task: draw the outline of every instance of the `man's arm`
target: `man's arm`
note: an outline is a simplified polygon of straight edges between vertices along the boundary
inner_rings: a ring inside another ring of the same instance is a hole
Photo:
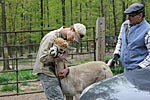
[[[122,40],[121,37],[121,32],[118,37],[117,43],[115,49],[114,54],[116,54],[120,55],[122,42],[120,41]]]
[[[48,37],[44,39],[40,45],[39,52],[40,56],[39,54],[40,60],[43,64],[47,64],[47,63],[55,61],[54,60],[54,58],[50,55],[49,51],[52,46],[52,43],[51,43],[49,38]]]
[[[148,54],[146,58],[138,65],[143,68],[150,66],[150,31],[148,31],[145,37],[145,44],[147,48],[148,52]]]

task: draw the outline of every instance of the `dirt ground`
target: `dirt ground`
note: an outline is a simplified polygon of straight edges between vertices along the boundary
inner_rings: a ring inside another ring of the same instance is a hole
[[[0,100],[46,100],[45,94],[43,93],[35,93],[33,94],[28,94],[16,96],[0,97]]]
[[[0,100],[46,100],[46,98],[44,92],[40,93],[37,93],[29,94],[18,95],[12,96],[0,97]],[[32,83],[30,85],[21,87],[20,86],[21,90],[25,90],[24,91],[26,90],[28,94],[28,92],[31,92],[32,89],[36,89],[37,87],[38,90],[42,90],[42,84],[41,86],[40,82],[36,82]],[[5,94],[3,95],[11,94],[11,92],[9,93],[10,92],[6,93],[0,92],[1,95]]]
[[[40,93],[28,94],[16,96],[10,96],[4,97],[0,97],[0,100],[46,100],[46,98],[44,92],[42,93]],[[66,98],[63,99],[66,100]],[[75,98],[72,99],[75,100]]]

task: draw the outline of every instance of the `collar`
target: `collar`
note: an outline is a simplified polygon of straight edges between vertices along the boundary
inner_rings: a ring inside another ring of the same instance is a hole
[[[145,21],[145,18],[143,18],[143,20],[138,24],[132,25],[134,26],[138,26],[142,25]],[[130,27],[132,27],[131,25]]]
[[[64,33],[64,30],[62,30],[66,27],[62,26],[59,30],[58,35],[59,33],[59,37],[63,37],[61,38],[66,39],[67,38]]]

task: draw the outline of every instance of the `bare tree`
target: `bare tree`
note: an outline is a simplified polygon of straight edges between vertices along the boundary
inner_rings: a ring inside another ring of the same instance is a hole
[[[41,19],[40,17],[41,21],[41,30],[43,30],[43,0],[41,0],[40,4],[41,10]],[[43,32],[41,32],[41,38],[44,36]]]
[[[62,17],[63,25],[67,24],[66,23],[65,16],[66,18],[65,9],[65,0],[61,0],[62,4]]]
[[[116,37],[117,35],[117,28],[116,19],[116,15],[115,11],[116,13],[115,9],[115,5],[114,0],[112,0],[113,13],[114,21],[114,27],[115,31],[114,29],[115,35]]]
[[[8,52],[7,41],[6,28],[6,19],[5,6],[5,0],[1,0],[2,14],[2,25],[3,39],[3,47],[4,45],[3,50],[3,55],[4,61],[3,66],[3,70],[10,70],[9,63],[9,57]]]
[[[101,0],[101,7],[102,17],[105,17],[105,7],[104,0]]]
[[[125,3],[126,2],[122,1],[122,6],[123,4],[122,8],[122,12],[126,11],[125,10]],[[123,23],[126,19],[126,16],[123,12],[123,16],[122,21]]]

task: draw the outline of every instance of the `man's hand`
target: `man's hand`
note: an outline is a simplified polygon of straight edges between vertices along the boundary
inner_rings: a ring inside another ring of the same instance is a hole
[[[142,69],[142,67],[138,66],[137,65],[137,69]]]
[[[68,53],[66,51],[62,56],[58,56],[58,57],[53,60],[55,61],[60,61],[64,59],[68,56]]]
[[[58,50],[57,46],[54,45],[50,48],[49,53],[50,55],[54,57],[56,57],[58,53],[57,54]]]
[[[59,74],[58,72],[58,77],[62,79],[66,77],[69,73],[69,68],[65,68],[67,69],[63,69]]]
[[[65,56],[68,56],[67,50],[66,49],[62,49],[58,46],[56,45],[54,45],[50,48],[49,53],[50,55],[55,58],[59,58],[63,59],[67,57]]]
[[[114,54],[114,56],[110,65],[110,67],[112,67],[113,68],[115,64],[119,64],[117,62],[120,57],[119,54]]]

